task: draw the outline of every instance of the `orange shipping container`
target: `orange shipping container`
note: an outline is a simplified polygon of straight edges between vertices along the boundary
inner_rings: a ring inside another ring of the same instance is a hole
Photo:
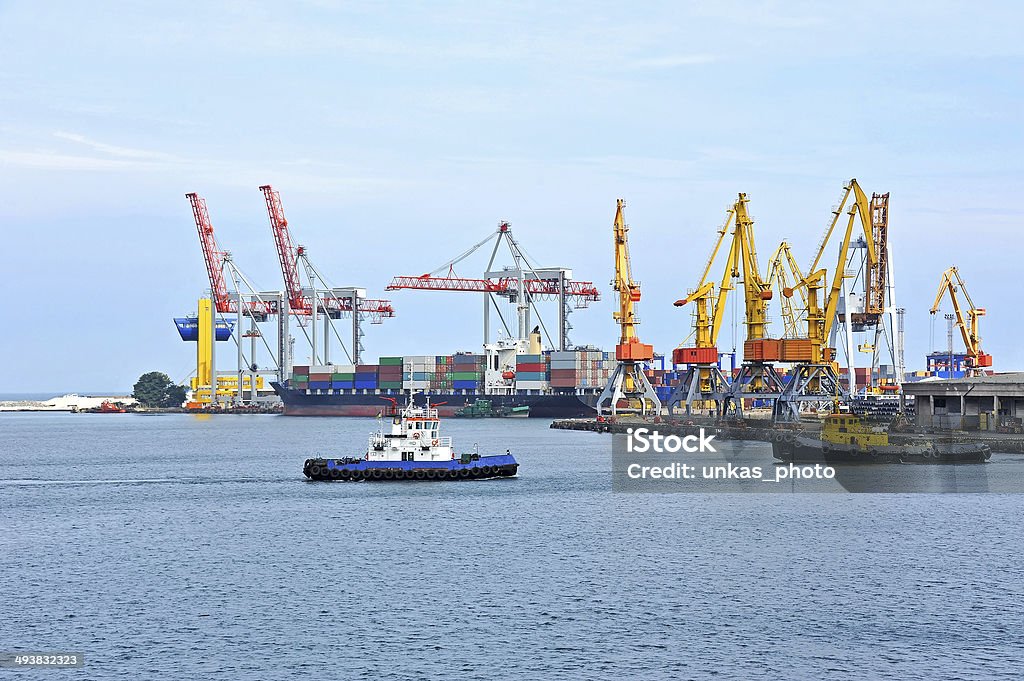
[[[616,345],[616,359],[622,361],[634,361],[649,360],[653,358],[653,346],[637,342],[632,343],[620,344]]]
[[[782,351],[782,342],[778,339],[759,339],[745,341],[743,355],[745,361],[777,361],[781,359]]]
[[[714,347],[709,348],[677,348],[673,350],[672,357],[673,364],[710,364],[717,363],[718,359],[718,350]]]
[[[782,339],[782,361],[791,362],[811,362],[812,356],[811,343],[809,339]]]

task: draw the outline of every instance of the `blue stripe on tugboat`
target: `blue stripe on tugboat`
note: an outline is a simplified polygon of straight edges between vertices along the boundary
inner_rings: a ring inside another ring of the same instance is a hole
[[[341,459],[315,458],[305,460],[303,474],[312,480],[327,481],[465,480],[516,476],[519,465],[511,454],[482,456],[476,453],[455,454],[451,437],[439,437],[439,421],[437,409],[428,404],[419,407],[411,402],[400,411],[394,398],[384,398],[391,402],[387,415],[391,420],[390,432],[385,432],[383,426],[370,435],[366,455],[361,458],[346,457]]]

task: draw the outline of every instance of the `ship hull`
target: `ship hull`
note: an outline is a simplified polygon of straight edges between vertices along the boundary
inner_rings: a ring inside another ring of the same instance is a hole
[[[421,404],[428,397],[432,408],[436,408],[440,417],[454,416],[455,412],[471,404],[478,398],[490,400],[494,408],[529,406],[529,418],[582,418],[594,416],[597,396],[585,394],[554,394],[534,395],[530,394],[488,395],[473,393],[454,394],[437,391],[415,394],[415,402]],[[396,399],[401,404],[410,398],[407,394],[364,394],[336,391],[329,393],[309,393],[291,388],[275,382],[271,384],[283,403],[285,416],[337,416],[376,417],[388,404],[387,398]]]
[[[932,442],[916,444],[877,446],[868,448],[827,442],[814,438],[798,436],[772,442],[774,458],[787,463],[823,463],[832,465],[899,463],[945,464],[986,463],[991,456],[990,448],[986,444],[974,443],[954,443]]]
[[[311,480],[348,482],[363,481],[462,481],[517,476],[518,464],[510,454],[487,456],[477,456],[470,460],[453,459],[449,461],[369,461],[365,459],[307,459],[303,468],[304,475]]]

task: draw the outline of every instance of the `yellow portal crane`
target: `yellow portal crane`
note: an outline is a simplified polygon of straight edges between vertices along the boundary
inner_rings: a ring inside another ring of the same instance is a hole
[[[634,312],[634,305],[641,300],[640,286],[633,280],[628,245],[628,227],[625,223],[623,213],[624,201],[618,198],[616,214],[613,227],[615,250],[615,278],[612,286],[619,296],[619,310],[613,313],[613,318],[619,323],[621,331],[619,344],[616,349],[616,355],[618,360],[651,360],[653,356],[653,347],[640,342],[635,329],[637,323]]]
[[[717,296],[714,295],[715,283],[707,279],[735,216],[735,210],[731,207],[727,212],[727,219],[721,227],[696,288],[686,298],[675,301],[674,306],[681,307],[691,302],[695,303],[695,348],[677,348],[672,355],[675,364],[694,363],[716,363],[718,358],[717,342],[724,315],[727,293],[733,289],[733,280],[739,276],[739,257],[738,243],[734,232]]]
[[[736,214],[734,205],[727,212],[727,217],[719,231],[696,288],[684,299],[678,300],[673,304],[678,308],[692,301],[695,305],[695,346],[687,347],[681,345],[673,350],[672,364],[687,364],[687,372],[674,388],[667,405],[670,413],[675,405],[685,403],[686,412],[690,413],[693,408],[701,409],[715,407],[720,410],[729,383],[717,365],[719,356],[717,344],[726,306],[726,298],[740,272],[739,243],[734,230],[720,285],[716,298],[714,281],[708,280],[711,270]]]
[[[934,303],[930,310],[930,314],[936,314],[944,294],[948,292],[952,304],[957,325],[960,329],[966,350],[968,370],[971,374],[978,373],[982,367],[992,367],[992,356],[983,352],[981,348],[981,340],[978,327],[978,318],[986,314],[985,308],[979,308],[975,306],[958,271],[957,267],[953,266],[946,270],[943,274]],[[957,295],[958,291],[962,294],[967,306],[968,321],[965,322],[963,310]]]
[[[773,369],[764,363],[779,359],[780,341],[765,338],[767,323],[767,303],[772,297],[771,282],[762,278],[758,263],[752,219],[747,209],[748,199],[746,194],[740,192],[721,228],[696,288],[687,298],[675,302],[676,307],[695,302],[695,347],[677,347],[673,352],[673,363],[688,365],[686,376],[677,384],[669,400],[669,407],[684,403],[688,414],[693,407],[702,408],[711,401],[721,414],[732,404],[741,412],[743,394],[756,393],[760,396],[781,391],[782,385]],[[739,377],[731,386],[717,366],[718,358],[717,340],[725,314],[727,293],[733,290],[736,279],[743,279],[746,335],[744,345],[744,363]],[[708,280],[712,266],[729,232],[730,224],[732,238],[716,298],[713,282]]]
[[[620,327],[620,340],[616,348],[616,357],[618,364],[597,404],[598,413],[603,415],[607,411],[614,415],[618,413],[620,401],[625,401],[625,410],[646,414],[649,410],[659,415],[662,405],[644,371],[641,362],[653,360],[653,346],[641,342],[636,332],[635,304],[641,300],[640,285],[633,280],[628,245],[628,228],[623,215],[624,201],[618,198],[613,228],[614,239],[615,277],[612,284],[619,297],[619,309],[613,313],[613,317]]]
[[[806,277],[783,294],[790,298],[795,291],[803,287],[807,287],[807,336],[811,343],[811,364],[833,363],[835,349],[827,348],[826,344],[836,317],[855,223],[859,220],[865,236],[868,268],[874,267],[877,261],[872,230],[872,210],[867,198],[855,179],[851,179],[844,189],[844,194],[838,206],[833,211],[833,216]],[[823,309],[818,308],[818,293],[827,277],[826,270],[817,268],[834,232],[844,208],[851,195],[854,201],[847,212],[849,217],[838,252],[836,265]],[[812,302],[816,310],[811,313]]]
[[[783,326],[783,337],[790,339],[796,338],[801,335],[800,320],[806,313],[807,303],[807,296],[804,288],[800,287],[801,305],[799,309],[795,309],[790,296],[786,296],[785,292],[792,289],[789,276],[793,276],[793,285],[803,280],[804,276],[792,253],[788,242],[783,241],[774,252],[770,261],[766,281],[777,289],[781,295],[779,300]]]

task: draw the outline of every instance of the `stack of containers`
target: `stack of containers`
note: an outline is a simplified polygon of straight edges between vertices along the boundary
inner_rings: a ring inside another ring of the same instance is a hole
[[[311,390],[331,390],[332,367],[326,366],[309,366],[309,374],[308,388]]]
[[[378,365],[357,365],[356,368],[354,386],[357,389],[378,389]]]
[[[350,390],[354,388],[354,384],[356,367],[353,365],[335,365],[332,370],[331,377],[331,389],[343,389]]]
[[[577,378],[578,360],[576,351],[553,351],[550,356],[550,384],[552,388],[573,388],[577,387]]]
[[[381,389],[402,389],[403,385],[403,357],[381,357],[379,363],[378,380],[378,384]]]
[[[298,390],[308,390],[309,374],[309,366],[293,366],[290,382],[290,386]]]
[[[430,382],[430,389],[437,391],[450,391],[453,387],[452,369],[453,363],[453,356],[434,356],[435,362],[433,376]]]
[[[428,390],[434,375],[435,358],[432,356],[405,356],[403,359],[403,388],[411,390]]]
[[[617,364],[614,354],[595,350],[578,350],[575,351],[552,352],[550,356],[551,366],[551,386],[557,388],[603,388],[607,383]]]
[[[481,355],[467,354],[458,354],[453,356],[452,373],[452,387],[457,390],[477,390],[484,382],[485,357]]]
[[[517,356],[516,373],[516,389],[544,389],[549,387],[550,371],[550,355],[538,354],[522,354]]]

